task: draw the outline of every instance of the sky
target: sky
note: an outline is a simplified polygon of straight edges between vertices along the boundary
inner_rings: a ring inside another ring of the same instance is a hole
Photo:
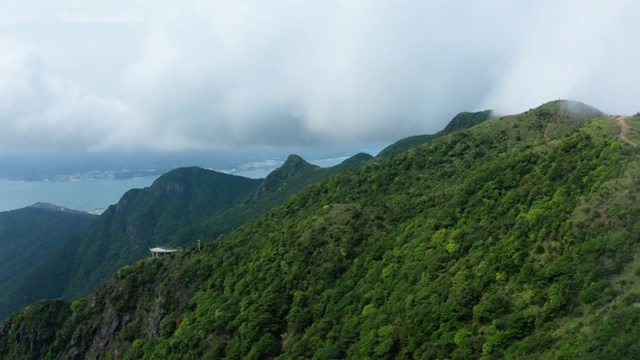
[[[132,152],[173,152],[265,148],[313,148],[351,146],[355,144],[390,143],[405,136],[438,132],[458,112],[491,109],[501,114],[517,113],[558,98],[579,100],[609,113],[632,114],[640,111],[640,72],[637,67],[640,51],[635,24],[640,16],[639,1],[552,0],[520,1],[495,0],[423,1],[335,0],[318,1],[292,0],[176,1],[130,0],[54,1],[0,0],[0,155]]]

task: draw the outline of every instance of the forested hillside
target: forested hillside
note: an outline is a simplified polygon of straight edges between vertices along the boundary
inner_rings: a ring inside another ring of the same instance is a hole
[[[126,193],[116,205],[111,206],[85,231],[50,250],[52,254],[31,268],[11,294],[0,302],[0,320],[21,307],[41,299],[61,297],[72,300],[89,294],[113,275],[121,267],[132,264],[149,255],[149,248],[158,245],[182,246],[196,243],[198,239],[205,241],[215,240],[218,236],[231,231],[277,205],[305,186],[345,169],[359,166],[373,157],[366,154],[358,154],[334,167],[322,168],[310,164],[298,156],[292,154],[280,168],[275,170],[265,179],[252,179],[219,173],[195,167],[177,169],[162,176],[148,189],[135,189]]]
[[[232,231],[286,200],[292,195],[309,185],[344,170],[361,166],[374,158],[369,154],[359,153],[333,167],[323,168],[309,163],[297,155],[290,155],[283,165],[269,174],[260,185],[255,192],[225,211],[219,212],[202,222],[183,228],[177,233],[172,242],[182,244],[193,243],[193,239],[198,238],[210,241],[221,235]]]
[[[192,223],[203,219],[230,206],[255,190],[261,181],[223,174],[195,167],[177,169],[160,177],[148,189],[133,189],[124,194],[118,203],[111,206],[84,231],[68,239],[38,266],[28,273],[8,298],[0,304],[0,308],[14,311],[39,299],[63,297],[73,299],[84,296],[94,290],[121,267],[132,263],[148,255],[149,247],[167,243],[176,231]]]
[[[0,212],[0,299],[4,299],[23,279],[26,273],[37,266],[43,261],[58,247],[72,235],[81,231],[94,221],[96,216],[81,212],[71,210],[48,204],[38,203],[33,206],[5,212]],[[0,306],[0,321],[6,318],[10,313],[9,309]]]
[[[193,246],[171,257],[144,260],[122,269],[93,295],[65,306],[58,301],[44,301],[13,314],[0,328],[0,352],[7,357],[162,359],[234,358],[340,358],[467,359],[471,358],[556,359],[632,359],[640,357],[640,267],[638,190],[640,117],[586,119],[587,106],[555,101],[519,115],[496,118],[472,128],[432,140],[393,157],[339,173],[305,188],[281,205],[198,251]]]

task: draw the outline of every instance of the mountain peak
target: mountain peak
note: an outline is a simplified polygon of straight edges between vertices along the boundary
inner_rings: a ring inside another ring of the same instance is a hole
[[[376,157],[378,159],[388,158],[395,155],[417,146],[427,141],[478,125],[490,119],[493,114],[492,110],[486,110],[478,112],[462,112],[456,115],[447,125],[444,129],[434,134],[428,135],[417,135],[402,139],[382,150]]]
[[[254,197],[254,202],[264,197],[268,191],[276,191],[284,186],[295,178],[299,180],[306,178],[303,174],[319,169],[321,167],[311,164],[298,155],[292,153],[283,164],[283,165],[273,171],[268,175],[260,186]]]
[[[191,192],[196,193],[201,189],[208,189],[221,183],[227,184],[234,183],[258,183],[259,181],[255,179],[251,179],[236,175],[228,174],[195,166],[189,167],[177,168],[161,176],[153,182],[150,188],[151,192],[156,195],[163,194],[185,194]]]
[[[278,171],[287,173],[285,175],[292,175],[304,169],[311,169],[318,168],[318,166],[311,164],[298,155],[294,154],[290,154],[284,164],[278,169],[274,170],[271,174],[278,172]]]
[[[179,181],[181,182],[190,179],[208,176],[215,172],[211,170],[204,169],[196,166],[190,167],[182,167],[174,169],[164,174],[157,179],[152,186],[162,183]]]
[[[69,212],[76,212],[78,211],[74,210],[68,208],[53,204],[45,202],[37,202],[32,205],[31,205],[26,208],[33,208],[50,210],[54,211]]]
[[[553,115],[554,118],[558,116],[566,115],[571,121],[582,122],[597,118],[606,116],[605,113],[596,108],[578,101],[574,100],[561,99],[547,102],[533,110],[541,115]]]
[[[288,162],[305,161],[302,157],[296,154],[290,154],[285,162],[285,163]]]
[[[582,121],[586,121],[594,118],[603,117],[607,115],[598,109],[578,101],[572,100],[561,100],[559,104],[561,111],[566,111],[573,120]]]
[[[456,115],[446,126],[441,132],[443,135],[448,134],[452,132],[465,129],[479,124],[491,118],[493,113],[492,110],[483,110],[485,111],[473,112],[461,112]]]

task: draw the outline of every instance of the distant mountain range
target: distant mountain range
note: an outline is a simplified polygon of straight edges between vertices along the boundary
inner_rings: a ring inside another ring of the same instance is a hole
[[[636,199],[640,158],[640,116],[610,117],[582,103],[555,100],[521,114],[490,118],[489,112],[460,114],[448,133],[399,141],[375,158],[361,153],[336,168],[320,169],[294,155],[264,180],[256,181],[195,168],[177,169],[159,178],[150,188],[128,192],[88,227],[64,243],[13,292],[10,298],[25,301],[61,296],[69,300],[42,300],[11,314],[0,327],[0,354],[7,358],[79,359],[84,358],[242,358],[394,359],[435,358],[470,359],[639,358],[640,291],[638,287],[640,242],[640,205]],[[148,245],[182,246],[183,251],[158,259],[148,258]],[[201,249],[196,246],[198,238],[205,241]]]

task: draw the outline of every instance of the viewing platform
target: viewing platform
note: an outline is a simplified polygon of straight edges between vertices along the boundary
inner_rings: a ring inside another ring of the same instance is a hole
[[[179,249],[175,249],[159,246],[152,248],[149,249],[151,253],[152,257],[156,257],[156,258],[160,256],[160,254],[164,254],[163,255],[176,252]]]

